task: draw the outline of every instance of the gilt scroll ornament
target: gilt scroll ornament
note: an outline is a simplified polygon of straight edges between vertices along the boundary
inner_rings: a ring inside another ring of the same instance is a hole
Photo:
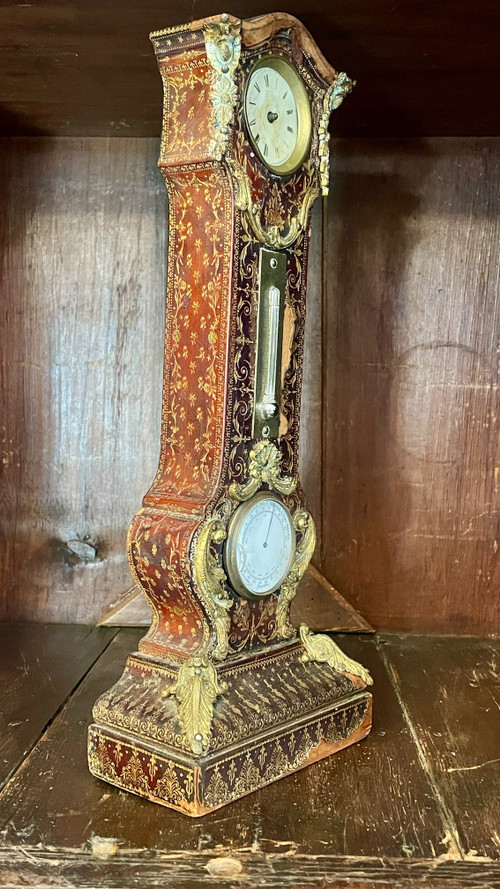
[[[316,545],[315,525],[304,505],[298,474],[299,424],[310,215],[314,200],[328,189],[328,119],[354,85],[345,74],[335,74],[302,24],[286,13],[274,13],[244,22],[222,13],[151,35],[164,87],[160,167],[169,191],[168,264],[161,450],[157,475],[130,527],[128,550],[132,571],[154,613],[150,630],[127,660],[122,677],[96,703],[87,749],[92,773],[116,786],[197,817],[365,737],[371,727],[371,696],[362,683],[372,684],[368,672],[343,654],[328,637],[300,627],[300,641],[290,619],[290,606]],[[266,132],[276,139],[277,129],[290,133],[290,154],[279,163],[264,149],[264,130],[252,131],[253,107],[259,85]],[[239,584],[230,555],[236,551],[257,579]],[[282,559],[275,583],[268,577]],[[261,304],[268,320],[258,325]],[[266,500],[270,524],[262,524]],[[274,272],[260,274],[264,260]]]
[[[259,441],[249,453],[247,479],[242,483],[232,483],[229,488],[229,498],[221,503],[218,514],[205,522],[195,540],[193,560],[194,568],[194,578],[215,631],[216,642],[211,657],[218,661],[224,660],[230,650],[228,639],[230,624],[229,612],[235,603],[228,591],[226,574],[222,566],[220,554],[214,550],[226,540],[229,520],[237,505],[249,500],[266,484],[271,491],[275,490],[284,495],[290,495],[296,490],[297,478],[281,475],[281,453],[273,442],[264,439]],[[300,536],[290,571],[279,592],[276,610],[276,624],[278,637],[288,639],[296,632],[289,619],[289,608],[314,551],[316,540],[315,526],[311,514],[303,508],[296,511],[293,518],[294,529]]]
[[[203,601],[214,626],[217,640],[216,647],[210,654],[217,660],[223,660],[229,651],[228,636],[230,621],[228,612],[233,605],[233,601],[229,596],[225,583],[227,579],[225,572],[213,552],[213,546],[222,544],[227,535],[227,528],[225,523],[218,518],[210,518],[202,528],[198,538],[194,559],[194,575],[195,581],[203,597]]]
[[[294,477],[281,475],[281,454],[276,445],[270,441],[263,439],[249,452],[249,478],[242,484],[232,483],[229,488],[229,494],[231,498],[239,502],[244,502],[254,495],[261,487],[263,483],[268,484],[270,490],[275,490],[284,495],[290,494],[296,489],[297,481]]]
[[[289,638],[296,633],[296,629],[291,623],[289,617],[290,605],[297,592],[298,586],[306,570],[313,555],[316,544],[316,533],[314,520],[306,509],[298,509],[293,518],[294,529],[301,534],[301,539],[297,546],[294,560],[290,572],[281,588],[278,599],[276,619],[279,636],[284,639]]]
[[[324,634],[314,634],[305,624],[301,624],[299,631],[300,637],[305,649],[301,658],[303,662],[314,661],[328,664],[334,671],[348,673],[361,678],[366,685],[372,685],[373,681],[368,670],[354,660],[345,655],[332,639]]]
[[[290,220],[289,224],[283,231],[276,224],[263,225],[261,221],[261,209],[254,199],[250,177],[235,159],[227,159],[237,189],[236,204],[239,209],[246,212],[251,227],[256,238],[266,246],[272,249],[286,249],[292,246],[301,234],[305,231],[312,206],[320,193],[320,189],[315,186],[310,186],[306,191],[296,216]]]

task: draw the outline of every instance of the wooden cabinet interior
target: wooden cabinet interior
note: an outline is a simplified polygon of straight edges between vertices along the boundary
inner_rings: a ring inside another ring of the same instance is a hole
[[[499,466],[497,420],[499,412],[498,195],[498,146],[490,96],[499,72],[493,49],[493,3],[483,2],[473,10],[464,1],[429,11],[414,3],[398,11],[379,1],[354,14],[345,2],[333,11],[323,2],[302,17],[326,53],[359,80],[334,129],[330,199],[317,213],[310,259],[301,474],[321,538],[315,561],[327,577],[375,626],[414,631],[489,633],[497,630]],[[157,163],[162,97],[147,30],[189,19],[189,10],[176,7],[176,21],[165,21],[165,5],[82,4],[9,7],[0,13],[9,48],[3,55],[3,138],[0,142],[2,305],[2,427],[0,613],[2,619],[95,623],[133,587],[125,556],[125,531],[156,469],[160,415],[167,205]],[[231,11],[244,16],[252,13],[241,4]]]
[[[299,0],[288,0],[286,11],[300,19],[315,38],[326,59],[338,59],[359,85],[334,125],[337,135],[344,137],[499,135],[500,121],[495,111],[500,85],[500,67],[497,44],[498,6],[495,0],[479,0],[472,7],[468,0],[443,0],[433,3],[411,0],[396,5],[392,0],[337,0],[334,6],[327,0],[315,0],[306,6]],[[4,4],[0,12],[0,25],[3,37],[0,67],[2,133],[14,135],[88,135],[159,136],[162,96],[147,34],[222,11],[202,0],[193,7],[191,0],[180,0],[169,7],[161,0],[147,2],[78,0],[67,5],[48,0],[42,4]],[[226,11],[245,19],[269,11],[269,4],[237,0]]]

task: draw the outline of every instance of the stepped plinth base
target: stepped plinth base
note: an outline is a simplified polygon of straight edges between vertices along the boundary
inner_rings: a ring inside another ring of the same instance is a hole
[[[327,663],[302,662],[303,649],[298,640],[260,654],[234,658],[217,667],[219,683],[224,689],[215,702],[208,747],[199,755],[194,754],[180,724],[178,703],[170,692],[178,674],[174,666],[140,654],[130,655],[120,681],[95,704],[93,724],[89,727],[89,763],[92,774],[114,785],[194,817],[203,815],[363,739],[371,729],[371,695],[359,677],[334,671]]]

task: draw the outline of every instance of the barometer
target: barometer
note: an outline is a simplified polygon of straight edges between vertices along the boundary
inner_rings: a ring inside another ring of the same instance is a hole
[[[296,545],[296,537],[290,512],[281,500],[261,491],[247,503],[239,506],[229,522],[227,541],[225,548],[228,579],[233,589],[242,596],[251,599],[269,595],[280,587],[286,579],[294,560]]]
[[[311,208],[320,194],[328,192],[328,118],[352,87],[350,79],[329,66],[304,26],[291,15],[274,13],[243,22],[227,13],[151,34],[164,88],[163,123],[159,164],[169,196],[168,268],[160,459],[157,474],[129,528],[127,548],[131,571],[152,610],[151,628],[127,660],[121,679],[95,703],[87,747],[92,774],[120,788],[197,817],[235,800],[365,737],[372,726],[369,672],[345,655],[331,638],[290,622],[290,606],[315,549],[315,528],[299,481],[298,452],[307,268]]]

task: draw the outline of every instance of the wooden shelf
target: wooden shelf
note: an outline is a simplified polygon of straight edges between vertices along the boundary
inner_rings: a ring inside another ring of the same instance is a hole
[[[358,884],[367,889],[397,887],[491,887],[500,885],[498,835],[500,789],[497,737],[498,704],[494,664],[500,652],[498,641],[392,635],[341,637],[338,641],[345,651],[368,666],[374,678],[374,728],[367,740],[197,821],[130,795],[91,777],[86,764],[86,727],[95,698],[117,679],[143,631],[2,625],[0,629],[0,668],[13,678],[2,686],[2,738],[8,733],[16,749],[0,795],[0,884],[99,887],[175,885],[176,889],[194,889],[226,867],[227,884],[276,888],[306,886],[316,889]],[[214,885],[227,885],[220,876]]]
[[[472,5],[466,0],[448,0],[438,3],[410,0],[396,5],[392,0],[360,0],[356,3],[340,0],[332,6],[325,0],[316,0],[305,9],[297,0],[289,0],[286,10],[303,20],[334,67],[347,71],[359,84],[333,125],[338,136],[498,135],[500,120],[495,110],[500,90],[500,59],[497,48],[498,4],[493,0],[480,0]],[[3,50],[0,59],[0,100],[3,135],[90,135],[159,136],[161,115],[161,85],[148,36],[149,32],[192,20],[194,8],[190,0],[183,0],[171,7],[157,0],[148,3],[84,0],[62,4],[46,0],[42,2],[5,5],[0,11]],[[237,1],[229,11],[245,19],[270,11],[268,2],[253,3]],[[195,18],[213,14],[218,8],[203,0],[196,6]]]

